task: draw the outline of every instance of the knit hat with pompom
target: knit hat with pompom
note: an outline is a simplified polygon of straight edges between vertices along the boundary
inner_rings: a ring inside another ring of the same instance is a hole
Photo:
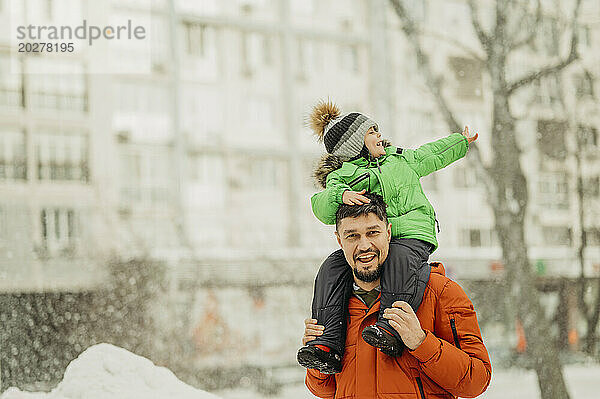
[[[372,127],[378,130],[377,124],[365,115],[355,112],[346,114],[342,114],[337,106],[333,103],[329,101],[320,101],[313,109],[309,121],[310,126],[314,133],[324,144],[327,152],[333,155],[351,158],[358,156],[362,151],[364,144],[364,138],[367,131]]]

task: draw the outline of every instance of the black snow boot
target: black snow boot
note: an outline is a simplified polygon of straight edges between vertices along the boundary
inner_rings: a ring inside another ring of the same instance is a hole
[[[352,293],[352,272],[341,249],[332,253],[322,264],[316,277],[312,305],[312,318],[317,320],[317,324],[325,326],[322,334],[298,350],[297,359],[299,364],[307,368],[316,369],[327,374],[341,372],[341,360],[345,349],[347,314],[348,301]],[[320,345],[330,348],[329,352],[315,346]]]
[[[384,354],[397,357],[402,355],[405,346],[399,334],[389,323],[387,319],[383,317],[384,309],[392,307],[393,302],[400,301],[407,302],[416,312],[421,303],[426,286],[428,282],[431,268],[427,261],[432,248],[431,244],[415,239],[393,239],[390,243],[388,256],[385,262],[380,280],[381,292],[379,315],[376,324],[365,328],[362,333],[363,339],[371,345],[380,349]]]
[[[315,369],[325,374],[333,374],[341,372],[342,369],[341,356],[332,350],[328,352],[313,345],[305,345],[298,350],[297,356],[297,360],[300,365],[308,369]]]

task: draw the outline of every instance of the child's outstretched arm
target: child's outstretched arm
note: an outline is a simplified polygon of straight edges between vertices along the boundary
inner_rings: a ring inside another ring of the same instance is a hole
[[[421,177],[425,176],[433,172],[441,169],[447,166],[453,162],[465,156],[468,149],[469,144],[477,139],[478,133],[471,137],[469,135],[468,127],[466,127],[462,133],[454,133],[448,136],[430,143],[425,144],[415,150],[404,150],[403,154],[415,172]]]

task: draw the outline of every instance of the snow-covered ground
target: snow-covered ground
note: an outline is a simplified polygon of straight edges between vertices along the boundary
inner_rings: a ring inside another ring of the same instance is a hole
[[[154,365],[151,361],[121,348],[108,344],[99,344],[89,348],[68,366],[63,379],[55,389],[48,393],[30,393],[11,388],[1,395],[0,399],[169,399],[216,399],[220,397],[224,399],[262,399],[266,396],[255,391],[252,387],[216,392],[219,396],[196,389],[182,382],[168,369]],[[492,381],[488,390],[479,398],[492,399],[524,399],[539,398],[539,389],[534,371],[517,369],[497,370],[493,374]],[[565,374],[572,399],[594,399],[599,397],[600,365],[571,365],[565,367]],[[301,383],[286,385],[279,394],[267,399],[310,399],[315,398]],[[303,375],[303,371],[299,366],[290,380],[300,381]]]
[[[108,344],[101,344],[90,347],[86,350],[76,359],[71,362],[65,371],[64,378],[55,389],[48,393],[35,393],[23,392],[15,388],[10,388],[1,395],[0,399],[136,399],[140,398],[149,399],[218,399],[215,395],[196,389],[182,382],[168,369],[154,365],[151,361],[121,348]]]
[[[509,369],[507,370],[494,370],[491,383],[487,391],[478,397],[484,399],[531,399],[540,398],[536,375],[533,371],[518,369]],[[565,374],[570,394],[572,399],[595,399],[600,398],[600,365],[571,365],[565,367]],[[268,399],[312,399],[316,398],[301,384],[285,387],[280,394]],[[223,399],[264,399],[264,395],[244,390],[229,390],[217,392]]]

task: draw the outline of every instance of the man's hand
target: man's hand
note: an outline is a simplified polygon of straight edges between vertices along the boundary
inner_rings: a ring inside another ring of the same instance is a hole
[[[349,190],[344,191],[342,195],[342,200],[344,204],[351,205],[361,205],[369,203],[371,201],[366,197],[361,194],[365,194],[366,190],[364,189],[358,192]]]
[[[397,301],[392,304],[392,308],[386,308],[384,311],[383,317],[389,320],[390,325],[398,332],[406,346],[411,350],[415,349],[425,340],[426,334],[422,329],[419,321],[411,306],[407,302],[401,301]]]
[[[304,322],[305,326],[305,330],[304,334],[302,338],[302,344],[305,345],[310,341],[315,339],[319,336],[323,334],[324,329],[324,325],[318,325],[316,319],[305,319]]]
[[[475,135],[471,137],[469,137],[469,130],[468,126],[465,126],[464,130],[461,134],[467,138],[469,144],[470,144],[476,140],[477,140],[478,136],[478,133],[475,133]]]

